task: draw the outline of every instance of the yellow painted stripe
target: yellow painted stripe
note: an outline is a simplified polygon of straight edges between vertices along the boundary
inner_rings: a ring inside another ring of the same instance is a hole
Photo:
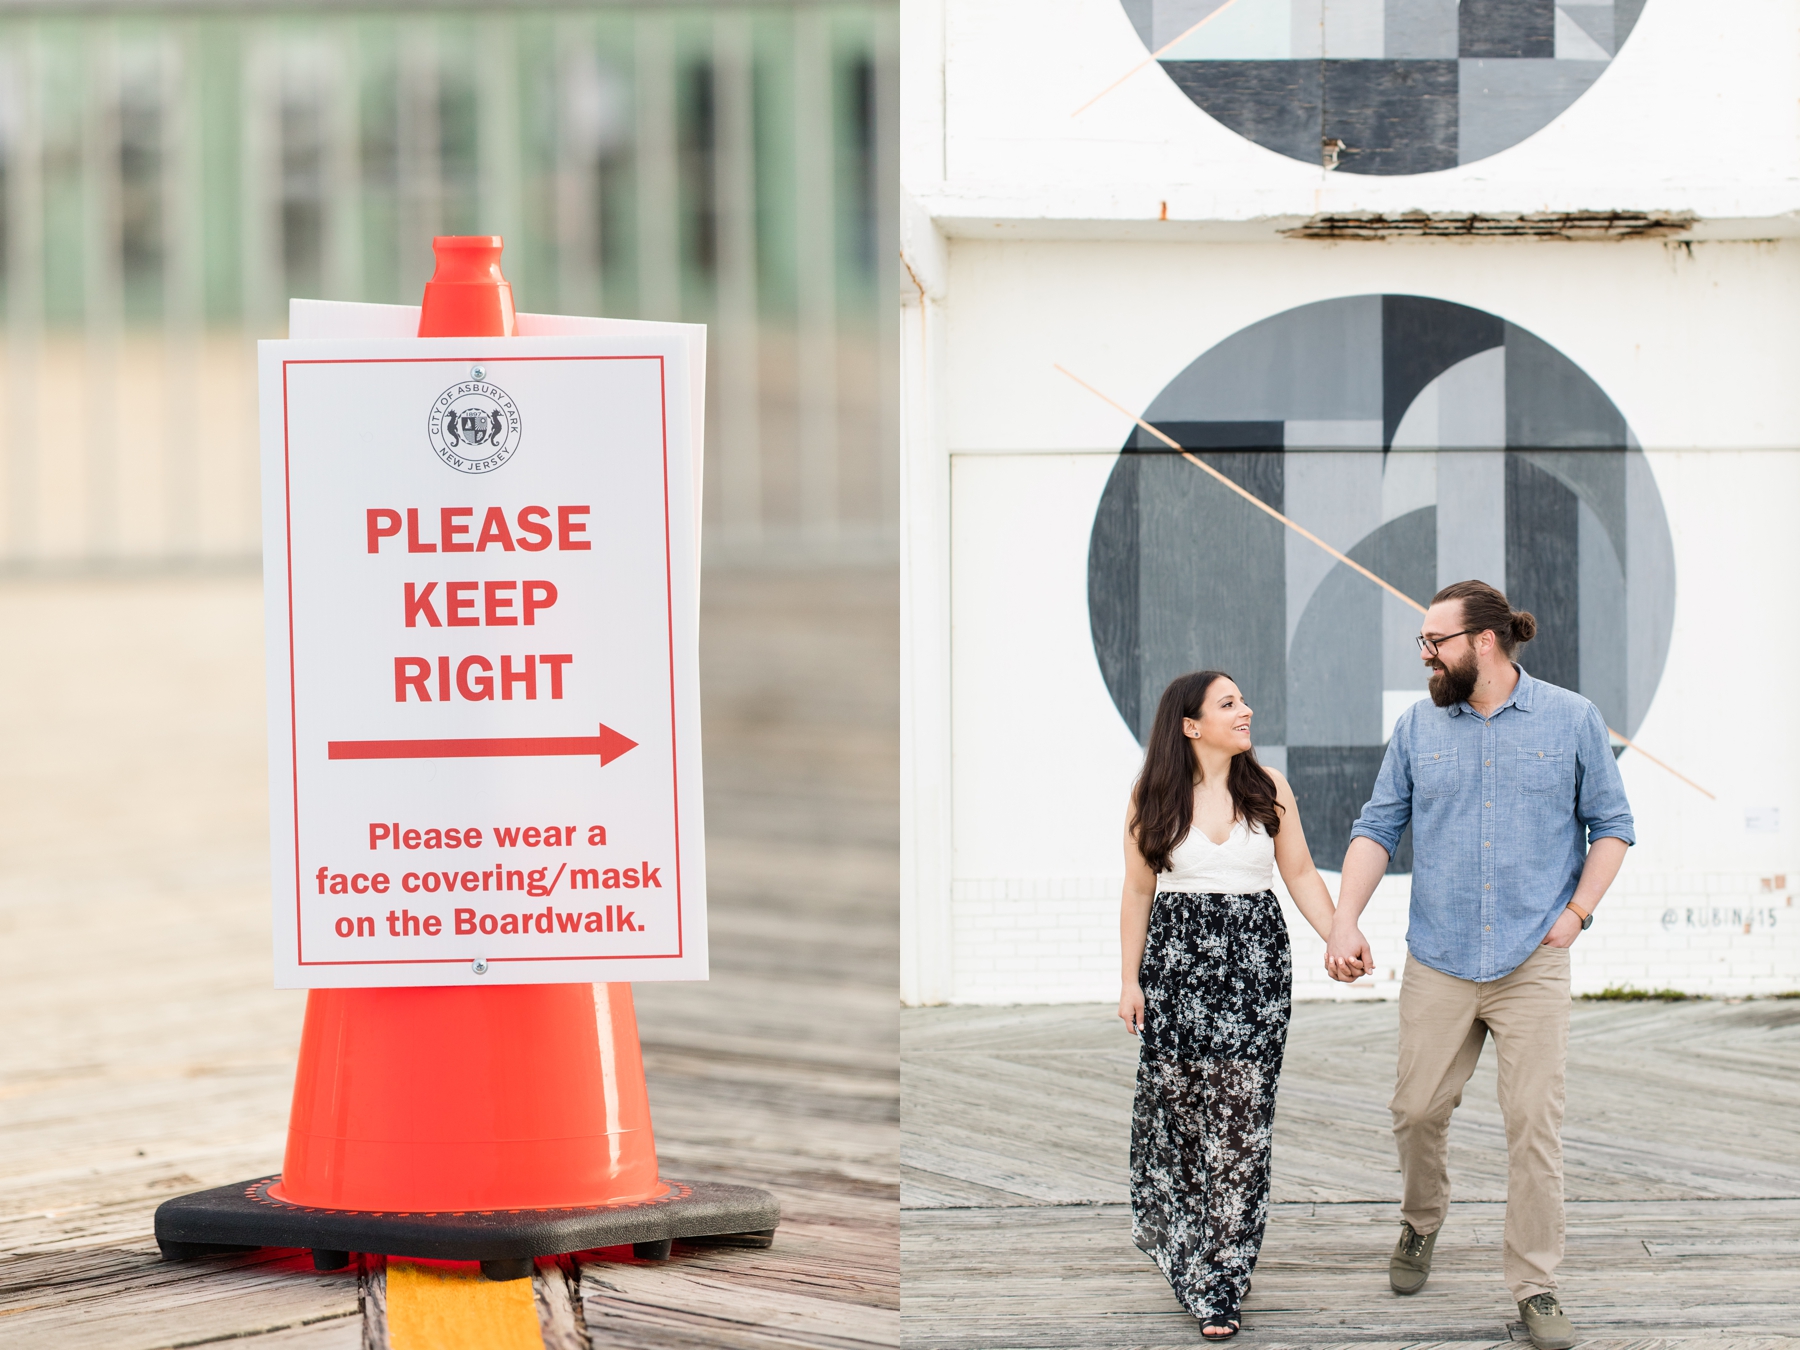
[[[389,1350],[544,1350],[531,1279],[490,1282],[473,1266],[389,1262],[385,1281]]]

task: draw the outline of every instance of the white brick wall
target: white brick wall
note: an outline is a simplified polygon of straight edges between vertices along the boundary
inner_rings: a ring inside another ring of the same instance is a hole
[[[1800,868],[1794,873],[1629,873],[1621,877],[1574,949],[1573,980],[1578,995],[1618,984],[1718,996],[1760,995],[1800,989],[1800,917],[1789,882],[1800,883]],[[954,1001],[983,1004],[1109,1001],[1119,990],[1118,877],[964,878],[955,883],[952,907]],[[1296,999],[1346,999],[1394,997],[1403,971],[1409,877],[1384,879],[1361,925],[1379,964],[1376,976],[1349,987],[1330,980],[1322,971],[1323,945],[1277,885],[1292,935]]]

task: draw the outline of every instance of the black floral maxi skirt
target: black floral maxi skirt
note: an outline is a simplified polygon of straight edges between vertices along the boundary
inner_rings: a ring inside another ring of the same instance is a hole
[[[1157,1262],[1183,1305],[1199,1319],[1237,1309],[1256,1263],[1266,1225],[1274,1102],[1290,1017],[1291,963],[1287,927],[1272,891],[1249,895],[1159,893],[1154,900],[1140,980],[1146,1004],[1133,1111],[1131,1167],[1134,1242]]]

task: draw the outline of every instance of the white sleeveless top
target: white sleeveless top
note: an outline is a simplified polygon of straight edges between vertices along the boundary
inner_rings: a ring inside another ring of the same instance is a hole
[[[1195,823],[1184,840],[1170,852],[1170,869],[1157,876],[1157,891],[1209,894],[1254,894],[1272,888],[1274,865],[1274,843],[1260,825],[1251,826],[1241,819],[1235,822],[1225,844],[1214,844]]]

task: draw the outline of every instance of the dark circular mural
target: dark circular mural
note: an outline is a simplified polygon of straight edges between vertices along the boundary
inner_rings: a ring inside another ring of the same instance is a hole
[[[1162,68],[1196,105],[1228,128],[1281,155],[1351,173],[1386,175],[1432,172],[1480,160],[1518,143],[1554,120],[1599,78],[1637,22],[1644,0],[1282,0],[1121,0],[1146,47],[1154,52],[1193,30],[1160,58]]]
[[[1675,592],[1673,545],[1653,473],[1618,408],[1571,360],[1527,331],[1484,311],[1414,295],[1362,295],[1301,306],[1245,328],[1200,356],[1162,390],[1143,417],[1241,486],[1423,604],[1444,584],[1475,577],[1491,582],[1539,619],[1539,634],[1518,656],[1532,675],[1583,693],[1617,731],[1632,737],[1651,703],[1669,650]],[[1338,869],[1353,821],[1371,791],[1395,717],[1426,694],[1426,675],[1413,644],[1419,614],[1135,428],[1103,491],[1089,542],[1088,599],[1095,654],[1115,706],[1141,743],[1166,682],[1186,670],[1217,667],[1233,674],[1254,710],[1258,753],[1292,780],[1317,864]],[[1390,871],[1411,871],[1410,835],[1396,852]]]

